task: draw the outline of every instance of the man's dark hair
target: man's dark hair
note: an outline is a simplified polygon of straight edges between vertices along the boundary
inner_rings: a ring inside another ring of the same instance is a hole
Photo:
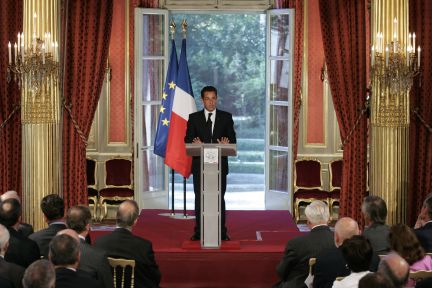
[[[78,260],[79,251],[79,244],[78,240],[66,234],[62,234],[54,237],[51,241],[49,245],[49,258],[51,262],[55,265],[64,266],[71,265],[75,264]]]
[[[56,194],[51,194],[44,197],[43,198],[41,202],[41,209],[48,221],[53,221],[51,220],[59,219],[64,217],[64,202],[62,198]]]
[[[359,235],[355,235],[349,239],[345,240],[341,246],[342,253],[347,264],[351,271],[355,272],[359,272],[368,271],[369,269],[373,253],[373,250],[369,240],[363,236]]]
[[[67,213],[66,219],[66,223],[69,228],[75,231],[79,234],[86,230],[86,226],[91,222],[91,213],[88,207],[79,205],[80,206],[74,206],[69,209]]]
[[[427,197],[424,201],[424,202],[423,206],[427,208],[428,212],[428,215],[431,220],[432,218],[432,195],[430,194],[429,193]]]
[[[206,91],[207,92],[215,92],[215,93],[217,97],[217,89],[215,87],[211,86],[206,86],[202,88],[201,93],[201,98],[203,98]]]
[[[24,288],[49,288],[54,287],[55,283],[55,272],[53,264],[49,261],[45,259],[41,259],[34,262],[26,269],[23,277],[22,282]]]
[[[9,228],[16,224],[19,220],[19,218],[21,215],[21,205],[18,200],[11,198],[0,203],[0,223],[4,225],[5,227]]]
[[[379,265],[379,271],[383,273],[391,282],[395,288],[401,288],[405,287],[409,277],[409,268],[406,273],[403,277],[397,277],[389,266],[387,262],[382,260]]]
[[[360,279],[359,283],[358,288],[372,288],[370,287],[377,288],[392,288],[393,286],[390,280],[385,276],[379,273],[369,273]]]
[[[372,222],[372,223],[381,224],[385,224],[387,215],[387,209],[385,201],[380,197],[373,195],[364,198],[362,210]]]
[[[120,227],[125,228],[132,227],[136,219],[138,218],[139,214],[139,210],[138,206],[136,202],[132,200],[126,200],[121,204],[117,212],[116,219],[117,225]],[[128,209],[123,205],[122,204],[129,204],[133,206],[132,209]]]

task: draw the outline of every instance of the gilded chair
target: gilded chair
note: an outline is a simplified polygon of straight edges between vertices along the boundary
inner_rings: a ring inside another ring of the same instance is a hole
[[[119,287],[123,288],[128,287],[134,288],[134,278],[135,264],[135,260],[117,258],[107,257],[112,270],[114,287]]]
[[[86,162],[86,168],[87,184],[88,200],[88,204],[90,208],[93,207],[93,217],[94,219],[98,219],[97,214],[99,202],[99,194],[97,188],[97,179],[96,175],[97,167],[97,161],[93,159],[87,157]]]
[[[105,187],[99,191],[99,205],[104,208],[104,212],[101,218],[101,220],[107,216],[108,206],[118,206],[122,201],[127,200],[133,200],[134,196],[133,184],[132,179],[132,163],[130,159],[118,158],[114,158],[106,161],[105,164]]]
[[[313,275],[313,267],[316,263],[316,258],[310,258],[308,263],[309,265],[309,275]]]
[[[340,199],[340,195],[342,183],[343,167],[343,161],[342,159],[338,159],[330,162],[329,163],[329,182],[330,186],[329,197],[329,205],[330,213],[332,213],[334,203],[338,203],[339,205]]]
[[[428,278],[432,277],[432,271],[430,270],[420,270],[413,272],[414,271],[410,271],[409,276],[409,278],[414,280],[415,282],[423,280],[427,278]]]
[[[309,204],[316,200],[320,200],[324,201],[328,203],[329,201],[328,192],[324,191],[322,182],[321,165],[320,161],[316,159],[298,159],[295,161],[294,178],[294,201],[295,205],[294,210],[296,222],[300,218],[299,212],[299,208],[301,203]]]

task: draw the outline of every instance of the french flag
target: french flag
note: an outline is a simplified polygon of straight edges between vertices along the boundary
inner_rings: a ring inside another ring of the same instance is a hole
[[[168,139],[166,148],[165,163],[167,165],[187,179],[191,175],[192,158],[186,154],[186,149],[184,139],[186,132],[189,114],[197,111],[188,68],[186,53],[186,39],[183,38],[178,71],[177,80],[172,108],[170,127],[168,134]]]

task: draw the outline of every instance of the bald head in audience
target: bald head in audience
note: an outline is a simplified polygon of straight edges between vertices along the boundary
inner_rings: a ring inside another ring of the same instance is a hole
[[[49,245],[49,258],[56,268],[60,267],[77,269],[80,260],[79,239],[77,233],[70,229],[66,230],[71,230],[61,234],[55,236],[51,241]],[[73,234],[75,236],[69,236]]]
[[[360,229],[359,231],[358,223],[353,219],[349,217],[344,217],[339,219],[335,225],[335,229],[334,238],[336,247],[337,247],[341,246],[343,242],[347,239],[350,239],[352,236],[361,234],[360,233]]]
[[[361,278],[359,282],[358,288],[372,288],[370,287],[377,288],[393,288],[393,286],[390,280],[385,276],[379,273],[368,273],[368,274]]]
[[[22,282],[24,288],[54,288],[56,279],[54,267],[52,263],[48,260],[42,259],[43,260],[38,260],[32,263],[25,271],[24,276]]]
[[[405,287],[408,279],[409,273],[409,266],[407,262],[398,254],[393,252],[383,257],[379,265],[378,272],[384,275],[389,278],[392,283],[393,283],[394,287],[399,288]]]
[[[10,190],[4,193],[0,196],[0,201],[4,201],[8,199],[15,199],[20,202],[21,202],[21,201],[17,192],[13,190]]]
[[[79,238],[78,234],[75,230],[71,229],[64,229],[60,231],[55,235],[68,235],[75,239],[79,242]]]
[[[136,202],[132,200],[125,200],[125,201],[121,203],[118,209],[116,217],[117,226],[124,228],[130,229],[136,224],[139,214],[139,210],[138,206]]]

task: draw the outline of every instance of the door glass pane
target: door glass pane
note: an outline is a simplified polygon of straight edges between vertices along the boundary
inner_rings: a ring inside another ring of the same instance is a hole
[[[143,15],[143,23],[142,21],[143,29],[143,34],[141,38],[143,46],[143,52],[142,56],[164,56],[164,42],[165,44],[164,35],[165,31],[164,24],[165,15]]]
[[[270,63],[270,100],[275,101],[288,101],[289,93],[290,66],[288,60],[272,60]]]
[[[164,159],[155,155],[152,150],[145,150],[140,153],[145,153],[141,158],[143,162],[142,168],[143,167],[142,175],[143,191],[157,191],[165,189],[164,182],[164,176],[165,172],[164,165]]]
[[[142,78],[137,80],[142,82],[142,101],[148,101],[161,100],[162,96],[162,90],[164,78],[164,60],[142,60]]]
[[[144,105],[143,108],[143,146],[153,146],[154,144],[154,140],[156,132],[159,110],[160,105]]]
[[[270,43],[271,47],[270,52],[270,56],[284,56],[290,53],[289,49],[290,47],[290,39],[288,31],[289,31],[289,14],[283,15],[271,15],[270,23],[271,27]]]
[[[275,191],[288,192],[288,173],[287,169],[288,165],[288,152],[282,151],[273,151],[271,150],[269,154],[269,161],[270,161],[269,165],[270,169],[269,174],[269,189]]]
[[[270,108],[270,128],[269,135],[270,145],[274,146],[278,146],[287,147],[288,145],[288,123],[289,119],[288,108],[287,106],[279,106],[271,105]]]

